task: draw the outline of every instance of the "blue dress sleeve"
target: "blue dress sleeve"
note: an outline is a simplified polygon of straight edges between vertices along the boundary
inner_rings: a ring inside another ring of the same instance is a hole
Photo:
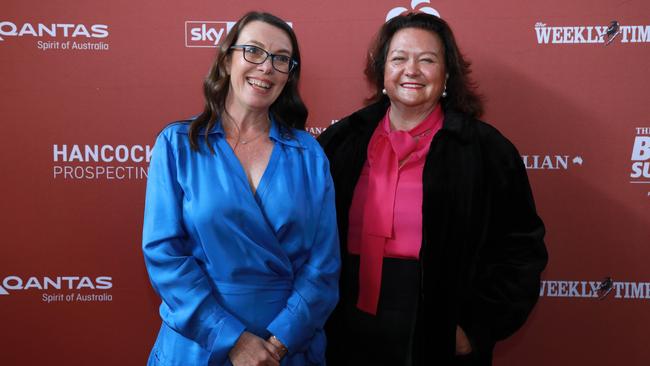
[[[162,299],[160,314],[163,321],[171,328],[185,337],[197,343],[210,354],[211,363],[225,364],[230,351],[245,328],[239,320],[227,312],[216,300],[206,274],[192,254],[192,246],[196,244],[190,240],[183,225],[183,191],[177,179],[177,159],[168,135],[175,133],[166,129],[159,136],[154,147],[149,168],[145,207],[142,248],[146,265],[153,288]]]
[[[333,310],[338,300],[338,289],[340,265],[340,252],[336,217],[334,189],[327,161],[325,158],[322,175],[324,190],[320,200],[313,205],[321,208],[308,260],[295,274],[293,290],[284,308],[267,327],[268,331],[279,339],[291,353],[304,351],[309,345],[310,340],[318,329],[322,329],[327,318]]]

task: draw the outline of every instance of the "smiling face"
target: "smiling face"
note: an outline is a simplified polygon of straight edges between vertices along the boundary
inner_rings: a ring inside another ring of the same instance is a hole
[[[226,102],[226,109],[232,113],[236,109],[242,108],[246,111],[267,111],[282,91],[288,79],[288,74],[281,73],[274,69],[270,57],[262,64],[253,64],[244,59],[242,49],[235,49],[230,51],[229,59],[227,60],[226,69],[230,77],[230,86]],[[252,21],[243,27],[235,43],[237,45],[253,45],[261,48],[272,54],[292,56],[292,48],[289,36],[282,29],[261,21]]]
[[[417,28],[404,28],[395,33],[390,43],[386,58],[384,73],[384,87],[393,107],[400,109],[412,108],[421,111],[432,110],[438,102],[443,91],[446,79],[446,74],[444,48],[439,36],[429,31]]]

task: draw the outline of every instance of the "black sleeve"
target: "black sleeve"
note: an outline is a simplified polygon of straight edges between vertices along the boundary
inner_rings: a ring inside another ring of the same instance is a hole
[[[469,298],[464,303],[459,324],[465,331],[477,352],[491,350],[495,342],[511,335],[523,325],[538,299],[541,273],[546,265],[548,257],[544,241],[545,227],[537,213],[526,171],[518,151],[508,140],[496,132],[496,143],[488,145],[489,154],[487,165],[490,172],[490,188],[491,200],[485,246],[479,250],[476,271]]]

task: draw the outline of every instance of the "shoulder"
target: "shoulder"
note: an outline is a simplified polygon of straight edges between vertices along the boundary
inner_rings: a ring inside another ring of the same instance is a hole
[[[318,141],[326,150],[329,145],[336,142],[340,143],[344,136],[348,136],[352,138],[359,135],[365,135],[370,131],[374,131],[379,121],[384,117],[389,105],[387,101],[379,101],[362,108],[343,118],[334,124],[330,126],[319,136]]]

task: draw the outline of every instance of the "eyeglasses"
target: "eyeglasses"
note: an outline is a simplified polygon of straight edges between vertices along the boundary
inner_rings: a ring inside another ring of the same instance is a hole
[[[241,49],[243,53],[243,58],[248,62],[255,64],[262,64],[270,57],[271,59],[272,67],[279,72],[287,74],[293,70],[298,64],[298,62],[289,56],[283,55],[272,54],[261,48],[253,45],[234,45],[230,47],[230,50]]]

